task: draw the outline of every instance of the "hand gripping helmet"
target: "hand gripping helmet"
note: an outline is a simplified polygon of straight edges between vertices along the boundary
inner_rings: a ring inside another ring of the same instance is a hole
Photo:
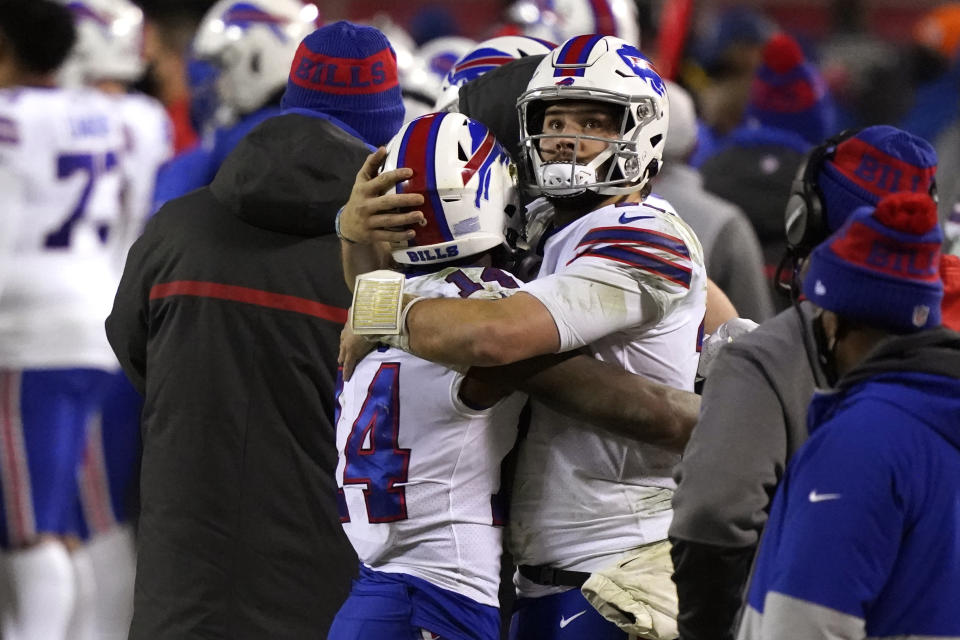
[[[508,155],[485,126],[459,113],[435,113],[422,116],[405,125],[388,144],[384,171],[406,166],[414,171],[413,177],[396,185],[392,193],[421,193],[425,199],[421,209],[427,221],[425,226],[415,227],[416,237],[402,245],[394,245],[392,252],[394,260],[402,264],[432,264],[448,262],[503,246],[511,253],[515,250],[523,225],[517,199],[515,170]]]
[[[526,35],[562,42],[574,36],[593,33],[616,36],[635,46],[640,46],[640,35],[636,4],[633,0],[517,0],[507,10],[508,19],[521,27]]]
[[[192,44],[192,58],[213,63],[219,70],[216,86],[221,105],[231,110],[234,116],[250,113],[264,106],[272,96],[285,87],[295,53],[302,39],[318,26],[319,11],[316,6],[296,0],[220,0],[210,8],[199,26]]]
[[[459,87],[508,62],[528,56],[548,54],[556,45],[545,40],[522,35],[506,35],[492,38],[481,42],[457,60],[442,81],[441,95],[435,106],[435,111],[456,110]]]
[[[659,170],[667,133],[669,109],[665,84],[644,55],[634,46],[618,38],[594,34],[573,37],[559,46],[538,65],[526,91],[518,99],[522,149],[529,187],[543,195],[560,197],[577,196],[588,190],[599,195],[620,195],[639,191]],[[563,100],[595,101],[620,107],[619,134],[613,138],[569,134],[543,133],[544,112],[550,103]],[[589,162],[579,162],[575,154],[572,161],[545,162],[540,155],[540,145],[554,138],[607,141],[607,148]]]
[[[143,14],[140,8],[128,0],[71,0],[63,2],[73,15],[77,34],[77,40],[70,55],[60,71],[59,77],[62,84],[70,86],[81,86],[104,80],[134,83],[144,74],[145,64],[143,57]]]

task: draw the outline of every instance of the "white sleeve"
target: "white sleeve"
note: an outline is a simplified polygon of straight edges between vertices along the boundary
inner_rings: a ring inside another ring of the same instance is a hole
[[[557,272],[524,285],[521,290],[534,296],[544,304],[553,317],[560,334],[560,351],[575,349],[622,330],[653,328],[690,291],[692,262],[688,257],[645,246],[619,243],[615,245],[599,242],[583,252]]]

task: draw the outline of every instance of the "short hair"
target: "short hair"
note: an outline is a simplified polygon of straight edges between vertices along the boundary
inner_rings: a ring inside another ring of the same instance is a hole
[[[67,7],[50,0],[0,0],[0,39],[9,44],[20,65],[33,73],[46,74],[56,71],[67,58],[77,39],[72,15]]]

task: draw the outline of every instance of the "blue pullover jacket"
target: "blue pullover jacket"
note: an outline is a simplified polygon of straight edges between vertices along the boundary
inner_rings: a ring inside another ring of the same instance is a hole
[[[860,365],[843,377],[835,391],[815,394],[808,413],[811,437],[794,457],[777,492],[759,553],[738,638],[742,640],[898,638],[960,638],[960,334],[938,328],[908,336],[889,338],[877,346]]]

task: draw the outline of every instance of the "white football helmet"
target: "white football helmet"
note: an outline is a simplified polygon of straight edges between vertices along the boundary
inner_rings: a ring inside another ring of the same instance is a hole
[[[257,110],[286,85],[292,62],[300,42],[319,25],[319,10],[315,5],[296,0],[220,0],[209,9],[199,26],[192,44],[192,57],[210,62],[218,67],[217,92],[222,106],[230,110],[235,117]]]
[[[140,8],[128,0],[62,0],[73,15],[77,38],[73,50],[59,72],[59,83],[68,86],[83,86],[102,80],[130,83],[137,81],[145,72],[145,62],[143,58],[143,14]]]
[[[502,245],[511,253],[515,250],[524,227],[516,187],[516,172],[509,156],[484,125],[459,113],[431,113],[405,124],[388,144],[383,172],[406,166],[414,171],[413,177],[396,185],[389,193],[421,193],[425,202],[420,208],[427,220],[426,226],[415,227],[416,238],[402,245],[394,245],[392,254],[395,261],[402,264],[437,264],[471,256]]]
[[[440,98],[442,82],[457,60],[471,50],[477,44],[473,40],[457,36],[444,36],[425,42],[415,53],[415,59],[410,71],[400,80],[402,88],[406,91],[418,94],[431,107]]]
[[[561,42],[577,35],[596,33],[615,36],[635,46],[640,47],[640,35],[636,3],[632,0],[517,0],[507,10],[508,19],[519,26],[526,35]]]
[[[492,38],[481,42],[457,60],[444,78],[441,85],[441,95],[434,107],[434,111],[456,110],[459,87],[508,62],[532,55],[541,55],[549,53],[557,45],[548,41],[524,35],[506,35]]]
[[[573,37],[559,46],[538,65],[526,91],[518,99],[522,147],[529,187],[544,195],[562,197],[577,196],[588,190],[600,195],[620,195],[639,191],[659,170],[667,134],[669,108],[665,84],[648,60],[636,47],[616,37],[594,34]],[[543,133],[544,113],[549,103],[564,100],[595,101],[622,107],[619,135],[614,138],[558,133]],[[575,154],[571,161],[545,162],[540,155],[541,140],[560,139],[601,140],[608,143],[607,148],[587,163],[579,162]]]

